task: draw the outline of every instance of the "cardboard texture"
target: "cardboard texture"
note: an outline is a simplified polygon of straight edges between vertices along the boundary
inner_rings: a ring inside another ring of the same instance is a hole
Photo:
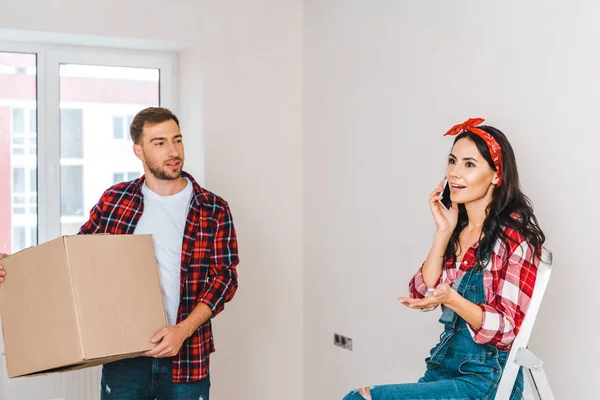
[[[8,376],[15,377],[84,368],[139,355],[155,346],[149,341],[154,333],[167,326],[167,322],[152,243],[151,235],[79,235],[65,236],[11,255],[2,261],[8,277],[0,286],[0,309]]]

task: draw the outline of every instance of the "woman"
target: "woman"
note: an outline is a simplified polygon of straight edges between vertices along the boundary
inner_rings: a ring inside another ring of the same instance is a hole
[[[427,311],[441,304],[442,314],[440,322],[445,326],[439,342],[430,352],[431,356],[426,359],[427,370],[417,383],[365,387],[352,392],[344,400],[457,399],[493,399],[512,343],[518,332],[528,308],[535,283],[537,270],[545,237],[538,224],[529,199],[521,192],[515,157],[512,147],[502,132],[490,126],[478,126],[484,119],[470,119],[464,123],[453,127],[445,135],[457,135],[449,156],[446,177],[450,186],[452,206],[447,209],[440,203],[443,183],[430,195],[430,207],[437,227],[428,257],[409,283],[410,297],[402,297],[398,300],[407,307]],[[520,371],[510,399],[521,399],[523,387],[522,371]]]

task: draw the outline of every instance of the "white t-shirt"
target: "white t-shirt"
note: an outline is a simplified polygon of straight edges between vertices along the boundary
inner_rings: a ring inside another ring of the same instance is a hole
[[[158,265],[159,277],[169,325],[175,325],[180,299],[181,256],[182,252],[183,238],[189,206],[193,191],[192,183],[186,178],[187,186],[180,192],[170,196],[161,196],[150,190],[144,181],[142,188],[144,199],[144,211],[135,229],[134,234],[151,234]]]

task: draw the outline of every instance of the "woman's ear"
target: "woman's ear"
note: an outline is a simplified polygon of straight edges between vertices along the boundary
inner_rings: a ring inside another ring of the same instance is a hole
[[[499,178],[497,173],[496,172],[492,181],[492,184],[497,185],[499,181]]]

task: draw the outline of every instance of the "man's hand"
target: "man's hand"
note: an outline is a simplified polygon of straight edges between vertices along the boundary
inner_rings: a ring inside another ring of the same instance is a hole
[[[1,262],[0,263],[0,283],[2,283],[4,281],[6,273],[3,266]],[[1,260],[9,255],[8,254],[0,253],[0,260]]]
[[[155,348],[144,353],[143,355],[158,358],[171,357],[177,355],[184,341],[192,335],[198,328],[202,324],[212,317],[212,311],[205,303],[199,303],[188,317],[176,325],[167,327],[161,330],[154,335],[151,340],[152,343],[159,343]]]
[[[419,309],[428,309],[436,306],[440,304],[448,305],[458,293],[446,283],[442,283],[437,286],[432,294],[422,299],[415,299],[408,297],[403,297],[397,298],[401,303],[410,308]]]
[[[159,343],[155,348],[144,353],[143,355],[157,358],[172,357],[177,355],[183,343],[189,336],[184,328],[178,325],[169,326],[161,330],[154,335],[151,340],[152,343]]]

